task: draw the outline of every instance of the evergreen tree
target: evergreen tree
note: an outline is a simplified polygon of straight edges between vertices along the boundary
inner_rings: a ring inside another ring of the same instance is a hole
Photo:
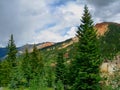
[[[17,65],[16,58],[17,50],[14,40],[13,36],[12,34],[8,43],[7,50],[8,48],[7,58],[10,63],[11,63],[12,67],[15,67]]]
[[[33,52],[31,54],[30,59],[31,57],[30,62],[30,87],[34,87],[33,86],[31,86],[35,84],[36,88],[38,88],[39,90],[40,86],[44,86],[45,85],[44,78],[44,65],[41,53],[40,52],[37,48],[35,44],[33,47]]]
[[[37,48],[35,44],[33,47],[33,52],[31,54],[31,63],[30,61],[31,69],[31,74],[33,71],[34,76],[40,75],[42,72],[44,66],[43,62],[42,57],[39,50]]]
[[[19,74],[18,66],[18,62],[16,57],[17,51],[17,50],[13,36],[13,34],[11,34],[10,39],[8,43],[7,50],[8,48],[8,51],[6,59],[9,65],[10,70],[9,73],[7,73],[10,79],[9,83],[10,81],[9,85],[11,85],[8,87],[12,88],[16,88],[17,86],[17,82],[19,82],[18,79],[19,79],[18,72]]]
[[[2,60],[4,61],[0,61],[0,87],[7,87],[7,86],[9,83],[11,79],[10,80],[10,75],[11,67],[8,61],[6,60]]]
[[[21,62],[21,71],[23,72],[20,72],[24,74],[23,75],[24,86],[29,86],[29,82],[31,78],[30,75],[31,74],[30,71],[31,67],[30,64],[31,60],[30,62],[31,57],[30,59],[30,54],[28,53],[28,49],[26,47],[25,51],[25,55],[23,56],[23,60]]]
[[[10,40],[9,40],[7,48],[8,48],[7,58],[0,62],[0,86],[5,86],[5,87],[9,84],[10,84],[11,81],[13,76],[13,70],[16,66],[16,55],[17,51],[16,46],[14,42],[13,35],[11,35]]]
[[[63,76],[64,71],[63,73],[64,64],[63,53],[58,53],[58,55],[56,63],[57,63],[56,66],[56,79],[57,81],[60,80],[62,81],[64,77],[63,78],[64,74]]]
[[[37,48],[35,44],[33,47],[33,51],[30,53],[28,53],[28,49],[26,47],[25,53],[23,57],[23,59],[21,63],[21,72],[23,76],[21,82],[23,86],[27,87],[31,87],[33,84],[33,80],[34,82],[38,88],[40,86],[38,84],[43,82],[40,82],[40,78],[44,79],[42,77],[42,75],[44,66],[43,63],[42,57],[39,50]]]
[[[64,63],[63,52],[62,51],[58,53],[58,56],[56,62],[57,63],[56,66],[55,73],[56,77],[56,81],[55,79],[56,83],[60,82],[64,85],[64,89],[66,84],[65,71],[65,67]]]
[[[1,85],[6,86],[9,84],[13,76],[13,71],[15,70],[13,70],[16,66],[17,64],[16,59],[16,55],[17,51],[16,46],[14,42],[13,35],[11,35],[10,40],[9,40],[7,48],[8,50],[7,56],[5,60],[1,62],[1,71],[0,72],[2,72],[1,77],[2,77],[1,80]]]
[[[101,62],[100,58],[99,47],[98,39],[96,34],[96,30],[94,28],[93,22],[87,6],[85,6],[84,9],[84,13],[81,21],[81,25],[78,27],[77,36],[79,38],[78,47],[78,53],[75,61],[75,65],[76,67],[74,68],[75,72],[76,73],[74,73],[76,77],[75,81],[73,85],[73,90],[96,90],[100,89],[99,84],[100,79],[99,72],[99,67]]]

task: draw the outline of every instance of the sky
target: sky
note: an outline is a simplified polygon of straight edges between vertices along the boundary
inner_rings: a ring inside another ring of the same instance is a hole
[[[21,46],[27,44],[34,44],[45,42],[60,42],[75,36],[75,34],[77,30],[77,26],[79,26],[81,22],[80,21],[81,18],[83,13],[84,5],[87,5],[94,21],[94,24],[102,22],[115,22],[120,23],[120,11],[119,7],[120,3],[120,0],[0,0],[0,47],[8,45],[7,44],[11,34],[15,35],[14,36],[14,39],[17,46]]]

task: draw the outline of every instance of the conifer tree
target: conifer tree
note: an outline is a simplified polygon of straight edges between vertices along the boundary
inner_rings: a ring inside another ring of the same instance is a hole
[[[12,34],[8,43],[7,50],[8,48],[7,58],[9,62],[10,60],[10,62],[13,68],[14,67],[15,67],[17,63],[16,60],[17,49],[14,41],[13,34]]]
[[[61,82],[64,86],[64,88],[66,83],[65,74],[65,67],[64,63],[63,52],[62,51],[58,53],[58,56],[56,62],[57,63],[56,66],[55,70],[56,80],[55,79],[56,83]]]
[[[9,83],[10,86],[8,87],[15,88],[16,86],[16,82],[19,77],[18,76],[19,71],[18,68],[18,62],[16,57],[17,51],[17,50],[13,36],[13,34],[11,34],[10,39],[8,42],[8,46],[7,47],[8,51],[6,59],[9,65],[8,69],[9,67],[10,69],[9,73],[7,73],[10,80]]]
[[[37,48],[35,44],[33,47],[33,52],[31,54],[30,59],[31,57],[30,62],[30,84],[29,82],[30,87],[33,87],[35,83],[35,87],[37,88],[39,88],[35,90],[38,90],[40,87],[40,86],[44,85],[43,86],[45,85],[44,78],[44,65],[41,53],[40,52]]]
[[[7,86],[9,83],[11,79],[10,76],[11,67],[8,61],[6,60],[2,60],[4,61],[0,61],[0,87],[7,87]]]
[[[42,57],[39,50],[37,48],[35,44],[33,47],[33,52],[31,54],[31,59],[30,66],[31,64],[31,69],[34,75],[35,76],[39,75],[42,71],[44,66],[43,62]]]
[[[78,53],[75,61],[75,65],[76,67],[74,68],[75,72],[74,74],[76,74],[76,78],[74,83],[73,86],[73,90],[96,90],[100,89],[99,84],[100,79],[99,72],[99,66],[101,62],[100,58],[99,47],[98,39],[96,34],[96,30],[94,28],[93,22],[87,6],[85,6],[84,9],[84,13],[81,20],[81,25],[78,27],[77,36],[79,38],[78,47]]]
[[[63,73],[64,64],[63,53],[58,53],[58,55],[56,63],[57,63],[56,66],[56,79],[57,81],[60,80],[62,81],[64,77],[63,78],[64,74],[63,76],[64,71]]]
[[[22,72],[20,73],[23,73],[24,85],[25,86],[29,86],[29,82],[31,78],[30,75],[31,74],[30,71],[31,68],[30,63],[30,58],[31,60],[30,55],[28,52],[28,49],[26,47],[25,52],[25,54],[22,61],[21,62],[21,70]]]
[[[1,72],[0,76],[1,74],[0,80],[1,78],[0,82],[2,82],[0,84],[3,86],[7,86],[9,83],[10,85],[10,83],[12,79],[13,76],[14,78],[13,73],[13,71],[15,70],[13,70],[16,66],[16,62],[17,64],[16,59],[16,55],[17,51],[16,46],[14,42],[13,36],[12,34],[8,43],[8,46],[7,47],[8,51],[6,59],[4,59],[4,60],[0,62],[1,63],[0,67],[1,66],[0,74]]]

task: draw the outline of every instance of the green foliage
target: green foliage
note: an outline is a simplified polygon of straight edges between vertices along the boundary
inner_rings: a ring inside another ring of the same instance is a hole
[[[99,45],[96,33],[96,30],[94,28],[93,22],[91,18],[91,16],[88,10],[87,6],[85,6],[84,11],[84,13],[81,21],[82,23],[78,28],[77,35],[79,39],[78,48],[78,52],[76,56],[76,59],[74,64],[75,64],[73,68],[74,68],[74,74],[75,74],[73,78],[76,78],[74,83],[73,86],[73,90],[96,90],[100,89],[99,84],[100,79],[99,72],[99,66],[101,63],[100,58]]]
[[[31,64],[30,62],[31,70],[31,74],[33,74],[35,76],[41,74],[39,73],[43,73],[42,72],[44,65],[41,54],[40,53],[36,46],[34,44],[33,51],[31,54]]]
[[[101,79],[99,75],[99,67],[102,61],[101,59],[100,52],[101,48],[102,56],[104,58],[110,58],[120,51],[120,38],[119,40],[120,34],[120,27],[117,27],[119,26],[115,24],[111,24],[110,23],[108,32],[106,32],[104,36],[99,38],[100,40],[101,46],[100,50],[99,48],[99,42],[98,38],[96,34],[96,30],[94,28],[93,22],[87,6],[85,6],[84,13],[81,22],[82,24],[78,27],[77,36],[79,38],[79,42],[62,49],[63,43],[61,42],[47,48],[42,49],[42,54],[37,48],[35,44],[33,47],[33,52],[29,53],[27,49],[26,50],[25,54],[24,54],[17,58],[16,57],[17,50],[14,41],[13,36],[12,34],[7,46],[8,50],[8,55],[6,59],[6,60],[0,62],[0,87],[7,87],[8,84],[10,88],[10,89],[21,90],[26,90],[25,87],[28,90],[52,90],[53,88],[59,90],[101,90],[99,82]],[[115,81],[111,84],[113,85],[114,82],[118,86],[116,87],[118,90],[119,86],[119,76],[115,76],[117,77],[111,80]],[[111,85],[107,87],[102,87],[103,90],[107,90],[112,89]],[[71,39],[64,41],[64,44],[70,43]],[[52,63],[56,65],[53,67],[51,66]],[[117,71],[116,74],[118,74]]]
[[[1,61],[0,64],[0,86],[7,86],[9,84],[10,80],[10,75],[11,71],[10,73],[11,69],[11,66],[7,60],[3,60],[5,61]]]
[[[56,86],[55,90],[64,90],[64,85],[61,80],[59,80],[56,82]]]
[[[29,85],[29,84],[31,77],[31,71],[30,73],[31,67],[30,65],[31,61],[30,54],[28,53],[28,49],[26,47],[25,54],[26,55],[24,55],[22,60],[21,61],[20,65],[21,71],[22,74],[23,72],[24,85],[26,87],[30,86]]]
[[[65,65],[64,64],[63,53],[61,52],[59,53],[58,54],[58,58],[56,62],[57,63],[56,66],[56,79],[57,81],[60,80],[62,81],[64,78],[64,71]]]
[[[26,82],[24,79],[22,71],[21,72],[20,66],[18,66],[14,68],[11,73],[12,73],[11,79],[9,84],[9,88],[14,89],[23,87],[25,82]]]
[[[43,71],[44,66],[43,63],[42,58],[39,51],[37,49],[35,45],[34,44],[33,52],[29,54],[27,48],[26,51],[25,55],[23,55],[21,59],[20,57],[18,58],[17,59],[17,63],[15,67],[12,67],[12,69],[10,75],[11,80],[10,78],[10,80],[9,87],[13,89],[22,88],[34,86],[35,89],[35,87],[38,88],[37,86],[38,86],[39,83],[42,84],[44,83],[40,81],[42,81],[42,80],[45,81],[43,78],[41,78],[41,80],[38,78],[45,76],[44,75],[44,69]],[[34,84],[35,82],[36,86],[32,84]]]
[[[119,37],[120,39],[120,26],[118,24],[112,23],[110,25],[109,23],[108,30],[107,32],[106,32],[104,36],[100,37],[101,47],[101,53],[103,58],[108,59],[112,59],[120,50],[120,42],[119,44],[120,40]]]
[[[29,54],[27,48],[23,59],[24,60],[22,60],[20,65],[21,69],[21,73],[23,74],[23,78],[22,78],[24,82],[23,82],[25,87],[27,87],[31,85],[31,83],[30,85],[31,81],[37,81],[33,79],[37,79],[35,78],[42,76],[43,71],[44,73],[43,69],[44,65],[43,64],[42,56],[41,56],[39,51],[37,49],[35,45],[34,44],[33,51],[31,54]]]
[[[10,62],[13,68],[14,67],[15,67],[17,63],[16,60],[16,56],[17,52],[16,45],[15,46],[13,35],[11,35],[10,40],[9,40],[7,48],[8,50],[7,58]]]
[[[8,43],[8,47],[7,45],[8,51],[7,57],[3,62],[2,60],[0,67],[1,65],[1,71],[0,69],[1,77],[0,75],[1,81],[1,85],[3,86],[7,86],[11,80],[11,78],[13,75],[13,73],[12,73],[14,69],[17,65],[16,55],[17,51],[16,46],[14,42],[13,36],[12,34]]]
[[[65,66],[65,62],[64,53],[61,49],[61,51],[59,51],[57,60],[56,61],[56,65],[55,72],[56,78],[55,83],[61,82],[62,85],[63,83],[63,87],[66,88],[67,88],[68,82],[68,77],[67,79],[68,75],[68,69],[66,64]],[[59,84],[58,83],[58,85],[59,85]]]
[[[34,80],[33,78],[30,82],[30,85],[29,90],[47,90],[47,86],[45,81],[44,78],[45,77],[40,77],[36,76],[38,77],[34,76]]]
[[[54,86],[55,78],[55,71],[54,67],[49,66],[45,66],[44,68],[46,81],[47,83],[48,88],[49,87],[53,87]]]

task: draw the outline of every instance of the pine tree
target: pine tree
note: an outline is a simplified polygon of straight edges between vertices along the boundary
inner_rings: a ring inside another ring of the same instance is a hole
[[[8,48],[7,58],[10,63],[11,63],[12,67],[15,67],[17,65],[16,58],[17,50],[14,40],[13,36],[12,34],[8,43],[7,50]]]
[[[25,86],[29,86],[29,82],[31,78],[30,75],[31,77],[30,73],[31,74],[30,70],[31,68],[30,64],[31,60],[30,55],[28,52],[28,49],[26,47],[25,51],[25,55],[23,56],[23,60],[21,62],[21,70],[22,72],[20,73],[23,73],[23,79],[24,83],[23,81],[24,85]]]
[[[64,63],[63,52],[61,50],[58,54],[58,56],[56,62],[57,63],[56,66],[55,70],[56,80],[55,79],[56,83],[61,82],[64,86],[64,88],[66,83],[65,74],[65,67]]]
[[[100,79],[99,74],[99,66],[101,62],[100,58],[99,47],[98,39],[96,34],[96,30],[94,28],[93,22],[87,6],[85,6],[84,9],[84,13],[81,21],[81,25],[78,27],[77,36],[79,38],[78,47],[78,52],[75,62],[75,66],[77,66],[73,69],[75,69],[75,73],[74,73],[76,77],[75,81],[73,85],[73,89],[76,90],[96,90],[100,89],[99,84]]]
[[[31,57],[30,62],[30,80],[31,78],[30,83],[30,87],[34,87],[35,85],[36,90],[37,90],[41,87],[46,85],[45,81],[44,80],[44,74],[45,76],[44,71],[44,65],[41,53],[40,52],[37,48],[35,44],[33,47],[33,52],[31,54],[30,59]]]
[[[16,55],[17,51],[16,46],[14,42],[13,35],[11,35],[10,40],[9,40],[7,48],[8,50],[7,56],[5,60],[3,61],[2,61],[1,65],[2,65],[1,69],[2,71],[2,75],[0,75],[4,77],[2,77],[3,81],[2,79],[2,84],[3,86],[7,86],[10,82],[13,76],[13,71],[15,70],[12,70],[16,67],[17,63],[16,60],[17,62],[16,57]]]
[[[13,36],[13,34],[11,34],[10,39],[8,43],[7,50],[8,48],[8,51],[6,59],[9,65],[8,69],[9,68],[10,69],[9,73],[7,73],[10,80],[9,83],[10,86],[8,86],[13,88],[14,87],[15,89],[16,85],[15,86],[16,82],[17,77],[18,79],[18,74],[16,73],[20,73],[18,71],[18,62],[16,57],[17,51],[17,50]]]
[[[63,53],[58,53],[58,55],[56,63],[57,63],[56,66],[56,79],[57,81],[60,80],[62,81],[63,79],[63,72],[64,74],[63,70],[64,66],[63,62],[64,64]]]
[[[42,73],[42,71],[44,66],[43,62],[42,57],[39,50],[37,48],[35,44],[33,47],[33,52],[31,54],[31,59],[30,66],[31,64],[31,69],[34,75],[35,76],[40,75],[38,74]]]

